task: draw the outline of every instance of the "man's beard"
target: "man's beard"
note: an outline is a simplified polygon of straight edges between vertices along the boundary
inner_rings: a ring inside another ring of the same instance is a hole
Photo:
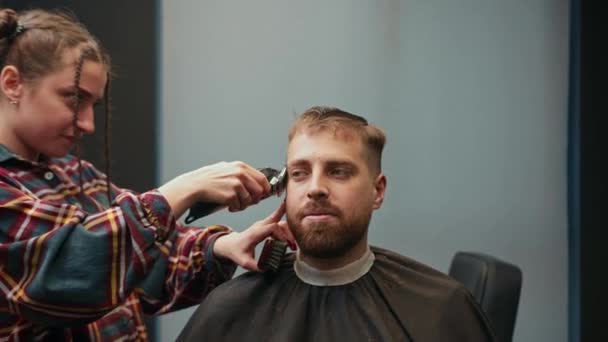
[[[336,208],[326,203],[320,203],[312,202],[294,214],[287,211],[287,219],[289,227],[295,238],[299,248],[304,255],[322,259],[328,259],[343,256],[362,240],[366,234],[371,217],[371,212],[358,215],[345,220],[343,214]],[[339,222],[310,222],[306,224],[302,224],[302,220],[306,213],[311,210],[321,210],[330,212]]]

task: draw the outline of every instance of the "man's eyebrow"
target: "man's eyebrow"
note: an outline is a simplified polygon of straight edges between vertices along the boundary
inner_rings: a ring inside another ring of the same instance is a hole
[[[292,167],[306,165],[310,164],[308,160],[304,159],[298,159],[288,162],[287,167]]]
[[[326,165],[330,167],[336,167],[340,166],[349,167],[356,167],[356,164],[350,160],[346,159],[337,159],[333,160],[330,160],[325,162]],[[287,166],[289,168],[310,165],[310,161],[309,161],[305,159],[297,159],[288,163]]]
[[[356,164],[349,160],[331,160],[327,162],[327,165],[331,167],[337,167],[341,166],[352,167],[356,166]]]

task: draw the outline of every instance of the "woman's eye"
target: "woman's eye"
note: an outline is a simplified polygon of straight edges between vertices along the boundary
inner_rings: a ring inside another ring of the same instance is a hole
[[[76,95],[72,93],[66,93],[62,95],[65,101],[70,103],[74,103],[76,99]]]
[[[66,92],[62,94],[64,98],[69,99],[74,99],[76,96],[77,95],[73,92]]]
[[[76,99],[73,97],[67,96],[66,95],[64,99],[70,108],[74,107],[75,103],[76,103]]]

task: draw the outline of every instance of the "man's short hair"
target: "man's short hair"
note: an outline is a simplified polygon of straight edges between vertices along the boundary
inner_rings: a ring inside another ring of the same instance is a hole
[[[308,109],[304,112],[300,114],[289,130],[288,142],[291,142],[295,135],[302,132],[314,132],[330,130],[337,135],[341,135],[346,138],[350,138],[353,136],[361,138],[369,153],[367,155],[371,169],[379,173],[381,170],[381,161],[382,153],[386,140],[384,132],[379,128],[368,123],[366,119],[358,115],[353,114],[334,107],[316,106]]]

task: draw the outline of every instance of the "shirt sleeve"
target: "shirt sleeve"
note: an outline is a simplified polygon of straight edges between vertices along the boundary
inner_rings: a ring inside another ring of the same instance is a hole
[[[182,227],[176,223],[166,199],[156,190],[138,194],[126,191],[120,191],[110,209],[89,215],[74,204],[41,200],[8,182],[0,181],[0,289],[3,293],[0,303],[2,309],[24,317],[29,320],[43,325],[74,325],[94,321],[119,305],[135,290],[140,295],[147,310],[154,312],[166,312],[199,302],[214,287],[232,277],[236,266],[229,262],[214,260],[211,246],[218,237],[231,231],[228,227],[214,226],[203,229]]]

